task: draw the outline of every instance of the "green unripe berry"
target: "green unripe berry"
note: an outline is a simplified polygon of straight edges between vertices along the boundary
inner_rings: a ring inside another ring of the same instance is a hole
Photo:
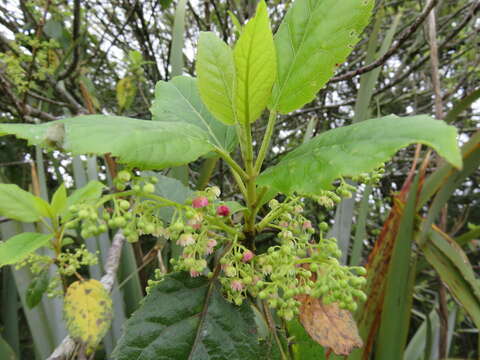
[[[129,201],[125,200],[120,200],[119,203],[120,208],[123,208],[121,209],[126,210],[130,208],[130,205]]]
[[[103,233],[104,231],[105,233],[108,229],[106,225],[105,224],[101,224],[100,226],[99,224],[98,230]]]
[[[138,235],[134,233],[130,234],[127,238],[127,241],[131,243],[133,243],[137,241],[138,241]]]
[[[155,187],[154,185],[150,183],[146,183],[143,187],[143,191],[146,193],[154,193],[155,191]]]
[[[89,212],[85,209],[81,209],[83,210],[80,210],[78,214],[81,219],[85,219],[89,216]]]
[[[269,294],[265,291],[260,291],[260,293],[258,295],[260,299],[266,299],[268,295]]]
[[[140,192],[141,190],[141,186],[137,184],[133,186],[132,189],[132,190],[136,192]]]
[[[321,222],[319,225],[319,229],[322,231],[327,231],[329,228],[328,224],[325,222]]]
[[[114,218],[115,225],[120,228],[123,228],[126,224],[126,220],[121,216]]]
[[[149,234],[153,234],[151,233],[155,232],[155,228],[154,224],[150,223],[148,225],[147,223],[145,227],[144,228],[145,232]]]
[[[126,170],[123,170],[119,172],[117,176],[117,179],[123,182],[127,182],[130,181],[131,177],[131,173]]]

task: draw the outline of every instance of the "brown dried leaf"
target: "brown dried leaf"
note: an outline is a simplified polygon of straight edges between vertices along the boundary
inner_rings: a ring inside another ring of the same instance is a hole
[[[324,347],[332,349],[335,354],[340,355],[349,355],[354,348],[362,347],[363,343],[359,335],[355,321],[349,311],[341,309],[336,303],[327,305],[322,303],[321,299],[314,298],[307,295],[300,295],[296,298],[301,302],[300,311],[300,320],[309,335],[317,342]]]

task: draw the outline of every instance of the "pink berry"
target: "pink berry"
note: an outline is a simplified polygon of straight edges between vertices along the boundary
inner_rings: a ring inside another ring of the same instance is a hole
[[[230,210],[228,206],[226,205],[221,205],[217,207],[217,215],[227,217],[225,216],[229,216],[230,212]]]
[[[241,281],[239,280],[234,280],[231,282],[231,286],[232,290],[237,291],[242,291],[243,289],[243,285]]]
[[[254,257],[254,253],[249,250],[248,250],[243,253],[242,261],[245,263],[248,262]]]
[[[192,204],[193,208],[200,208],[208,206],[209,202],[207,198],[205,197],[198,197],[194,199],[193,198]]]

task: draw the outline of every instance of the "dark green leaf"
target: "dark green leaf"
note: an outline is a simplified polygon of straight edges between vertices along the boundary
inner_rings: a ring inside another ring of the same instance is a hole
[[[150,121],[115,116],[95,115],[89,115],[65,119],[38,125],[14,124],[0,124],[0,135],[13,134],[20,138],[28,140],[30,144],[46,146],[46,137],[48,129],[60,124],[64,124],[65,132],[62,147],[65,151],[71,151],[74,155],[81,154],[104,154],[109,153],[117,158],[118,162],[143,169],[158,169],[185,164],[193,161],[212,150],[212,146],[208,142],[207,135],[198,127],[185,123]]]
[[[333,75],[338,65],[344,62],[359,39],[359,35],[368,23],[374,2],[373,0],[296,0],[287,13],[275,37],[275,45],[277,54],[278,70],[277,80],[272,95],[271,106],[283,113],[287,113],[296,109],[313,100],[316,94]]]
[[[259,349],[255,323],[251,309],[246,303],[239,307],[227,302],[220,293],[217,283],[212,283],[203,277],[192,278],[186,273],[173,273],[166,276],[164,280],[146,297],[142,305],[127,322],[122,336],[113,355],[113,359],[122,360],[153,359],[160,360],[185,359],[198,360],[219,359],[240,360],[259,359]]]
[[[26,291],[26,304],[30,309],[35,307],[41,302],[43,295],[47,289],[49,284],[49,278],[48,271],[45,270],[33,278]]]
[[[24,259],[28,255],[37,249],[48,244],[48,243],[53,236],[52,234],[30,233],[26,232],[13,236],[4,242],[0,242],[0,267],[6,265],[14,264]]]
[[[381,118],[373,119],[331,130],[317,136],[286,155],[277,165],[270,168],[260,175],[258,182],[261,185],[266,185],[286,194],[296,192],[306,194],[317,194],[320,190],[331,188],[331,182],[343,176],[348,177],[371,171],[389,159],[400,149],[414,143],[422,143],[433,148],[448,161],[458,168],[462,167],[462,161],[456,139],[457,132],[455,128],[447,125],[443,122],[423,115],[402,118],[391,115]]]
[[[215,119],[202,102],[197,89],[197,79],[185,76],[174,77],[170,82],[160,81],[158,82],[155,89],[155,99],[150,110],[152,113],[152,120],[166,121],[164,120],[183,122],[198,126],[208,134],[210,142],[229,152],[233,150],[236,144],[236,135],[234,127],[223,124]]]

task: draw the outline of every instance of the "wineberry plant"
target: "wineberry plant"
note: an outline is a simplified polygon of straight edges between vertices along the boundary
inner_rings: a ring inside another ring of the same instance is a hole
[[[349,54],[369,22],[374,0],[297,0],[293,2],[276,33],[272,33],[266,3],[261,0],[253,17],[239,29],[236,44],[226,44],[213,32],[200,32],[196,62],[196,77],[180,76],[156,84],[151,121],[108,115],[84,115],[36,125],[0,124],[0,135],[14,135],[35,145],[72,154],[107,154],[123,167],[116,176],[110,189],[100,182],[92,182],[68,195],[65,185],[60,186],[49,203],[13,185],[0,185],[0,214],[12,219],[42,224],[49,232],[22,233],[0,244],[0,265],[28,266],[38,276],[27,298],[31,306],[37,305],[43,294],[65,298],[64,315],[70,335],[86,354],[92,354],[108,330],[112,317],[112,304],[108,292],[99,281],[87,278],[81,267],[96,263],[98,255],[88,252],[77,240],[113,230],[130,242],[139,242],[146,235],[165,240],[174,251],[167,264],[149,280],[148,294],[140,307],[125,324],[123,335],[114,352],[113,359],[289,359],[288,342],[279,327],[300,320],[314,340],[342,356],[362,345],[350,315],[367,296],[362,290],[367,272],[362,266],[342,266],[336,239],[328,235],[330,224],[322,222],[315,227],[304,211],[307,201],[314,201],[329,210],[355,190],[345,179],[374,182],[381,176],[383,164],[401,148],[417,142],[431,147],[456,168],[463,166],[454,127],[425,115],[402,117],[391,115],[323,132],[285,155],[276,165],[264,168],[278,117],[296,110],[311,101]],[[227,164],[239,194],[225,196],[215,184],[202,190],[190,191],[181,202],[162,190],[163,176],[157,171],[190,163],[200,158],[218,156]],[[314,332],[321,324],[312,324],[319,311],[330,312],[347,324],[352,335],[342,346]],[[252,141],[252,125],[265,122],[266,129],[260,145]],[[56,265],[56,277],[46,276],[51,265]],[[40,255],[35,251],[40,248],[51,250]]]

